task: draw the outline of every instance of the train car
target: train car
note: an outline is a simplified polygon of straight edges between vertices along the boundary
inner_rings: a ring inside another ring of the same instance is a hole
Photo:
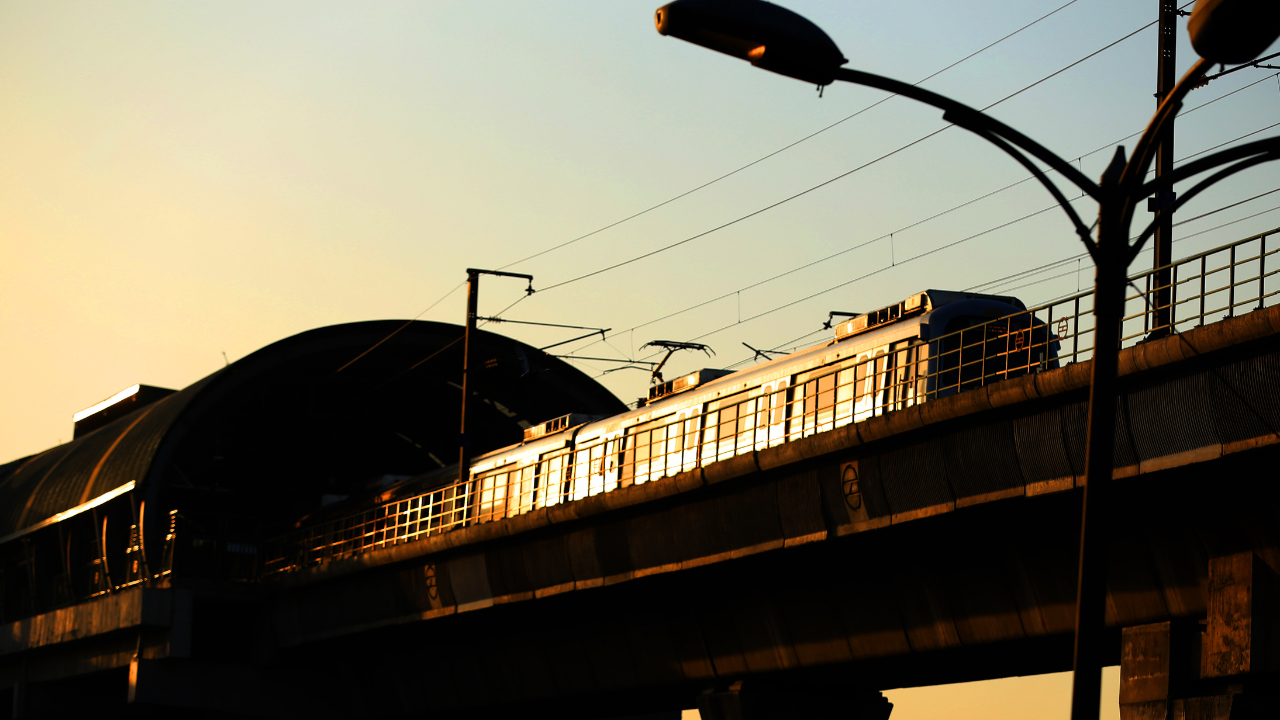
[[[654,386],[636,409],[609,417],[569,414],[526,429],[523,442],[478,456],[461,482],[456,465],[402,481],[368,496],[332,506],[313,518],[303,518],[291,535],[276,540],[281,549],[269,572],[288,570],[474,524],[497,520],[688,471],[1018,375],[1057,367],[1058,339],[1014,297],[930,290],[838,324],[830,341],[736,372],[706,368]]]
[[[525,442],[489,453],[473,461],[468,487],[456,489],[467,497],[467,511],[458,521],[485,522],[679,473],[996,381],[1057,366],[1058,340],[1014,297],[930,290],[838,324],[832,340],[740,371],[701,370],[655,386],[637,409],[607,419],[568,415],[528,429]]]

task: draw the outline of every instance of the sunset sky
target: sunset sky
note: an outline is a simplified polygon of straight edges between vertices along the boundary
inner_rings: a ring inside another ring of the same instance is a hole
[[[10,2],[0,4],[0,206],[0,464],[71,439],[71,415],[137,382],[179,389],[271,342],[317,327],[386,317],[461,322],[467,266],[533,273],[538,293],[511,308],[505,318],[613,329],[606,341],[563,346],[585,355],[645,359],[650,339],[695,340],[714,347],[714,359],[688,353],[672,360],[668,377],[704,366],[741,367],[757,349],[815,344],[828,310],[872,310],[927,288],[1004,292],[1034,305],[1091,286],[1088,260],[1015,282],[992,281],[1082,252],[1070,226],[1055,208],[1048,194],[1029,181],[924,222],[1025,178],[1024,169],[979,139],[953,128],[866,165],[945,126],[938,111],[897,98],[845,120],[885,96],[870,89],[833,85],[820,97],[813,87],[656,33],[652,17],[659,0],[404,2]],[[787,5],[823,27],[855,67],[915,83],[1061,7],[1059,11],[924,83],[977,108],[992,106],[990,112],[1098,176],[1117,142],[1143,128],[1155,108],[1157,1],[1068,0],[900,0],[890,3],[796,0]],[[1275,71],[1251,68],[1225,76],[1192,93],[1175,140],[1179,158],[1250,135],[1255,139],[1280,133],[1280,84]],[[1225,182],[1179,212],[1174,255],[1180,257],[1280,226],[1280,193],[1249,199],[1280,187],[1280,165],[1271,164]],[[521,298],[523,282],[485,279],[480,314],[496,314]],[[1065,717],[1064,693],[1028,691],[1025,713],[984,717]],[[493,324],[488,328],[542,347],[583,332]],[[599,377],[625,401],[646,393],[648,374],[632,369]],[[577,278],[687,239],[686,243],[609,271]],[[1180,30],[1179,72],[1195,59]],[[619,365],[581,362],[592,377]],[[844,119],[841,123],[767,159],[762,158]]]

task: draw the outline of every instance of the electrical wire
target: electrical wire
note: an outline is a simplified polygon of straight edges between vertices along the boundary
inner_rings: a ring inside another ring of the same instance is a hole
[[[962,203],[873,239],[865,241],[759,281],[640,324],[618,332],[630,332],[671,318],[730,297],[743,291],[757,287],[870,245],[948,214],[1033,180],[1035,177],[1027,177],[1003,187]],[[1266,81],[1269,77],[1261,79],[1189,109],[1179,116],[1185,117],[1249,88]],[[1280,125],[1277,123],[1184,157],[1176,161],[1180,163]],[[1076,159],[1079,160],[1112,148],[1142,133],[1136,132],[1083,154]],[[1045,266],[1051,267],[1063,262],[1069,262],[1088,255],[1083,253]],[[574,350],[578,352],[597,343],[592,343]],[[1004,280],[991,281],[996,284]],[[1037,269],[1026,271],[1034,273]],[[1045,172],[1054,172],[1049,168]]]
[[[1172,242],[1177,243],[1263,215],[1280,210],[1280,204],[1262,211],[1176,239]],[[807,338],[827,333],[827,329],[819,329],[797,337],[774,346],[774,350],[793,346]],[[1006,290],[1008,292],[1036,285],[1050,280],[1073,275],[1074,271],[1042,279]],[[1069,293],[1035,304],[1040,305],[1052,304],[1069,297],[1076,293]],[[755,359],[751,356],[727,366],[726,370],[749,364]],[[1240,204],[1236,203],[1209,212],[1185,222],[1204,217]],[[1280,187],[1276,189],[1250,199],[1254,199],[1280,191]]]
[[[999,288],[1005,293],[1033,286],[1049,280],[1071,275],[1076,271],[1040,279],[1012,287],[1005,287],[1006,282],[1014,282],[1032,277],[1039,272],[1047,272],[1080,259],[1087,257],[1087,253],[1063,259],[1029,272],[992,281],[965,291],[975,291],[978,287]],[[1240,201],[1214,209],[1196,216],[1174,223],[1172,227],[1179,227],[1273,194],[1280,192],[1280,188],[1276,188]],[[1201,235],[1207,232],[1234,224],[1280,208],[1278,206],[1209,229],[1174,239],[1173,244]],[[1152,252],[1151,248],[1146,248],[1139,255],[1148,255]]]
[[[799,198],[878,163],[954,127],[949,124],[854,168],[778,201],[710,229],[657,249],[643,253],[628,259],[543,288],[543,292],[566,286],[634,263],[679,247],[766,212]],[[1070,64],[978,110],[985,112],[1108,50],[1157,24],[1158,19],[1135,30]]]
[[[696,336],[692,340],[697,341],[744,323],[763,317],[795,305],[815,298],[835,290],[895,268],[895,265],[881,267],[856,278],[846,281],[799,299],[781,305],[736,322],[728,324],[706,333]],[[1050,211],[1058,207],[1054,204],[1031,213],[956,241],[928,250],[906,259],[901,265],[968,242],[979,237]],[[1280,187],[1251,197],[1178,222],[1173,225],[1178,227],[1280,191]],[[1085,257],[1088,253],[1083,253],[1041,267],[1050,269],[1073,261],[1081,257]],[[1004,279],[990,282],[978,287],[999,286]],[[1031,283],[1006,290],[1006,292],[1036,284],[1041,281]],[[1009,277],[1030,277],[1025,272]],[[1185,160],[1208,151],[1202,151],[1182,159]],[[1180,239],[1185,239],[1196,236],[1191,235]],[[1248,219],[1257,215],[1253,215],[1240,220]],[[1218,227],[1224,227],[1237,221]]]
[[[411,319],[405,322],[400,326],[336,370],[330,377],[341,372],[386,342],[413,323],[465,285],[465,281],[455,286],[445,294]]]
[[[729,177],[806,141],[895,97],[891,95],[817,131],[717,178],[632,215],[566,242],[501,267],[505,269],[575,243],[652,211]],[[544,290],[553,289],[645,258],[687,243],[790,201],[898,153],[951,127],[949,125],[839,176],[786,199],[731,222],[658,250],[595,272],[550,286]],[[921,84],[969,60],[1074,4],[1077,0],[1070,0],[1062,5],[917,82]],[[983,108],[985,111],[1016,96],[1089,59],[1155,24],[1152,22],[1067,66]],[[433,304],[334,372],[335,376],[374,350],[458,290],[464,283],[460,283]],[[493,317],[498,318],[524,299],[526,294]]]
[[[1059,265],[1071,262],[1088,256],[1087,252],[1073,255],[1051,263],[1017,273],[1011,276],[987,282],[965,289],[969,291],[983,291],[1036,273],[1049,270]],[[1280,126],[1280,122],[1268,126],[1181,158],[1175,164],[1180,164],[1197,157],[1265,131]],[[1174,223],[1174,227],[1182,225],[1265,196],[1277,191],[1272,190],[1208,212],[1203,214]]]
[[[889,95],[839,120],[735,169],[691,189],[616,221],[579,236],[500,267],[500,270],[517,265],[569,246],[649,213],[719,182],[799,145],[848,121],[896,97],[895,95]],[[918,81],[913,85],[920,85],[946,72],[988,50],[1074,4],[1077,0],[1070,0],[1064,4],[964,57]]]

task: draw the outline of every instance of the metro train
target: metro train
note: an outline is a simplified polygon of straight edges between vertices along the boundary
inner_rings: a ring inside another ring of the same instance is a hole
[[[832,340],[740,371],[700,370],[654,386],[636,409],[607,418],[570,414],[526,429],[524,441],[474,458],[467,482],[457,483],[457,468],[440,470],[411,484],[427,492],[418,496],[410,536],[441,531],[454,526],[494,520],[660,478],[780,444],[1006,378],[1057,367],[1058,339],[1014,297],[927,289],[895,304],[838,323]],[[388,493],[384,498],[405,497],[404,491]]]

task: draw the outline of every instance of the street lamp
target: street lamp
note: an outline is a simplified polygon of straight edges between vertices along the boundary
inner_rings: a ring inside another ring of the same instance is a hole
[[[1241,63],[1255,60],[1280,34],[1280,4],[1273,0],[1199,0],[1188,23],[1194,49],[1202,56],[1165,98],[1127,160],[1120,146],[1097,184],[1057,155],[989,115],[934,92],[893,79],[842,67],[847,62],[833,41],[820,28],[794,12],[762,0],[676,0],[655,11],[657,31],[745,60],[757,67],[822,86],[841,80],[898,94],[943,110],[944,119],[982,137],[1016,160],[1038,180],[1061,206],[1095,263],[1094,319],[1095,343],[1091,374],[1076,610],[1072,720],[1096,717],[1100,702],[1103,633],[1105,618],[1108,485],[1113,469],[1118,360],[1127,268],[1160,222],[1156,219],[1131,245],[1128,232],[1140,201],[1158,193],[1166,193],[1177,183],[1216,169],[1175,201],[1166,211],[1170,213],[1213,184],[1248,167],[1280,158],[1280,137],[1252,142],[1206,156],[1149,181],[1145,180],[1161,139],[1169,131],[1187,93],[1197,85],[1214,63]],[[1033,161],[1042,161],[1098,203],[1097,241],[1055,183]]]

